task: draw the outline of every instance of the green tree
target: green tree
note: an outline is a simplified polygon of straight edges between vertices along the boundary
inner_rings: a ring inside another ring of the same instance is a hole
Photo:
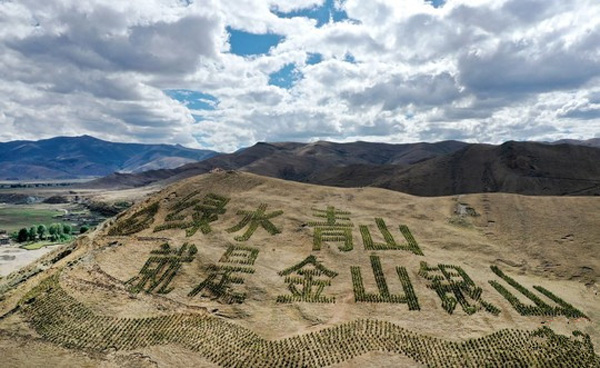
[[[60,224],[54,223],[49,226],[48,231],[50,235],[59,235],[62,231],[62,227]]]
[[[58,223],[54,223],[49,226],[48,231],[50,235],[50,241],[55,242],[59,240],[61,235],[62,235],[62,225]]]
[[[62,230],[63,234],[70,235],[72,231],[72,227],[68,224],[64,223],[62,225]]]
[[[28,232],[28,240],[33,241],[35,241],[37,238],[37,227],[35,226],[31,226]]]
[[[40,240],[44,240],[46,236],[47,230],[46,226],[42,224],[37,227],[37,232]]]
[[[26,228],[22,228],[19,232],[17,237],[17,241],[21,243],[26,242],[28,238],[28,231]]]
[[[89,231],[89,226],[85,225],[84,225],[82,226],[81,226],[80,230],[80,234],[87,233],[85,232]]]

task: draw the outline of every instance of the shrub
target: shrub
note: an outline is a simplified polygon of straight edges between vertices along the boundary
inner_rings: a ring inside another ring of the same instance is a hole
[[[65,234],[70,235],[72,231],[72,229],[71,225],[64,223],[62,225],[62,233]]]

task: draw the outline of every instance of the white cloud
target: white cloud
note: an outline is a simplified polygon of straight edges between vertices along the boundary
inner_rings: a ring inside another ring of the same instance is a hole
[[[347,0],[341,3],[351,20],[317,26],[313,18],[277,18],[272,9],[286,12],[323,5],[324,0],[246,0],[230,3],[213,0],[198,2],[172,1],[24,0],[0,2],[0,56],[0,140],[41,138],[56,135],[89,134],[113,140],[178,143],[230,151],[258,141],[333,139],[343,141],[355,139],[403,142],[423,140],[456,139],[486,142],[519,139],[587,138],[600,132],[600,3],[594,0],[450,0],[439,9],[422,0]],[[226,26],[255,33],[278,33],[286,38],[268,54],[244,58],[231,53]],[[215,96],[219,100],[214,111],[193,111],[162,93],[167,89],[190,89]],[[303,77],[290,90],[268,85],[269,75],[292,63]],[[323,61],[312,66],[305,63],[309,53],[322,55]],[[200,115],[205,119],[197,122],[191,114]]]

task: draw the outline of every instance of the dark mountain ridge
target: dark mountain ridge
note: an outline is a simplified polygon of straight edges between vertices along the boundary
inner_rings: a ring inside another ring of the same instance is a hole
[[[382,165],[406,166],[420,161],[447,154],[468,145],[467,143],[452,141],[433,143],[397,144],[372,143],[368,142],[339,143],[321,141],[307,144],[290,142],[276,143],[259,142],[255,145],[231,154],[224,154],[199,162],[188,164],[178,168],[169,170],[154,170],[139,174],[115,174],[90,182],[87,187],[101,188],[142,186],[159,181],[171,182],[208,172],[214,169],[241,170],[267,176],[303,182],[312,182],[332,169],[349,165],[366,165],[376,167]]]
[[[600,148],[568,144],[549,144],[511,141],[500,145],[474,144],[452,141],[395,145],[368,142],[338,143],[320,141],[308,144],[294,143],[260,143],[238,152],[218,156],[170,170],[155,170],[137,174],[116,174],[91,182],[89,186],[99,188],[122,187],[136,187],[158,182],[167,183],[208,172],[214,169],[239,170],[272,177],[323,185],[349,187],[374,186],[424,196],[436,196],[484,192],[503,192],[533,195],[600,195]]]
[[[594,138],[590,139],[584,140],[564,139],[552,142],[545,142],[543,143],[552,144],[563,144],[580,145],[592,147],[600,147],[600,138]]]
[[[424,196],[436,196],[466,193],[497,192],[516,193],[530,195],[600,195],[600,149],[591,147],[564,144],[550,145],[528,142],[514,142],[510,141],[498,146],[474,144],[450,154],[415,164],[407,168],[398,167],[394,169],[382,167],[377,170],[371,170],[369,186],[381,187]],[[317,184],[330,185],[337,183],[346,182],[347,171],[342,171],[336,175],[315,180]]]

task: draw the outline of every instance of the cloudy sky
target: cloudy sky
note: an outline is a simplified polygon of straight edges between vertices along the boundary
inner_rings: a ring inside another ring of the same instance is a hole
[[[173,143],[229,151],[261,141],[364,140],[390,142],[435,141],[449,139],[496,143],[508,140],[544,140],[600,137],[600,4],[599,0],[250,0],[223,1],[209,0],[0,0],[0,141],[88,134],[113,141]]]

